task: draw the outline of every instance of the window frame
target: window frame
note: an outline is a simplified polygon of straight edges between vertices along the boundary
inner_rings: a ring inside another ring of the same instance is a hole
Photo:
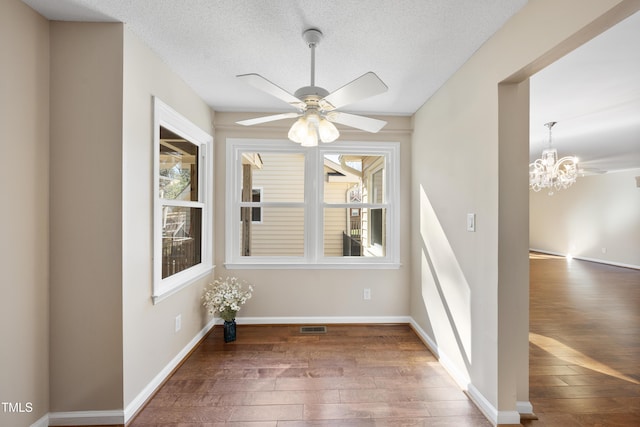
[[[343,141],[333,144],[322,144],[316,147],[302,147],[287,140],[232,138],[227,138],[226,149],[225,242],[225,268],[230,269],[396,269],[400,267],[400,144],[396,142],[381,142]],[[277,206],[290,207],[304,206],[304,257],[258,256],[243,257],[240,253],[240,224],[237,213],[241,207],[271,207],[275,202],[250,203],[240,201],[242,168],[240,167],[242,152],[262,152],[300,153],[305,155],[305,179],[304,202],[278,202]],[[324,230],[323,217],[325,208],[350,208],[348,207],[367,208],[385,207],[386,211],[385,223],[386,231],[386,253],[379,257],[332,257],[324,255]],[[325,154],[360,154],[373,156],[377,155],[384,156],[384,164],[377,169],[384,167],[385,171],[383,190],[386,197],[385,203],[324,203],[324,163],[323,159]]]
[[[154,108],[153,123],[153,262],[153,275],[152,300],[155,304],[204,277],[210,274],[213,269],[213,200],[212,196],[213,184],[213,137],[198,127],[158,98],[154,96],[153,101]],[[163,229],[162,210],[164,206],[202,208],[202,218],[200,242],[201,259],[199,263],[162,279],[162,233]],[[198,201],[173,200],[160,198],[160,127],[170,130],[198,147],[199,158],[198,171]]]

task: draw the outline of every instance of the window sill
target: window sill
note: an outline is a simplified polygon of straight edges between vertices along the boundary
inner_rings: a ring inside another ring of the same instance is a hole
[[[166,289],[157,292],[152,295],[152,300],[154,305],[155,305],[172,295],[189,286],[200,280],[205,277],[211,274],[215,266],[211,266],[203,269],[199,273],[195,274],[183,282]]]

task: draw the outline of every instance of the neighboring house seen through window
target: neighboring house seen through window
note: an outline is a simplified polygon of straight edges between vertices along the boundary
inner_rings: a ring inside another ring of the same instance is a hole
[[[356,143],[344,142],[305,149],[288,141],[229,139],[227,150],[227,214],[226,263],[228,267],[241,266],[249,267],[288,266],[357,266],[397,268],[399,260],[398,190],[399,186],[399,143]]]

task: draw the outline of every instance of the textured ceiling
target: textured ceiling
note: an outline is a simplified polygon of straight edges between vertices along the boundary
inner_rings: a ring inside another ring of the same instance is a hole
[[[525,4],[525,0],[190,0],[22,0],[50,20],[101,21],[121,21],[152,49],[216,111],[285,112],[288,105],[237,80],[236,74],[258,73],[291,93],[310,82],[310,52],[300,34],[309,27],[319,28],[325,35],[316,51],[316,84],[332,91],[368,71],[373,71],[390,87],[388,92],[348,106],[341,110],[357,113],[407,115],[414,113],[482,44]],[[640,14],[627,25],[621,24],[537,74],[531,80],[531,140],[532,158],[538,156],[546,141],[544,122],[558,121],[554,131],[554,144],[561,155],[576,154],[590,167],[608,171],[640,166],[640,50],[630,40],[640,40]]]
[[[312,27],[320,29],[325,36],[316,50],[316,84],[332,92],[367,71],[374,71],[389,87],[389,92],[350,106],[347,111],[405,115],[412,114],[498,29],[525,4],[527,0],[355,0],[134,0],[23,0],[51,20],[124,21],[130,30],[149,46],[217,111],[281,111],[285,104],[235,79],[237,74],[258,73],[290,92],[310,83],[310,50],[302,39],[303,30]]]
[[[618,24],[539,72],[531,78],[530,146],[531,150],[531,161],[540,156],[541,150],[547,146],[548,132],[544,124],[553,121],[558,122],[553,128],[553,146],[558,149],[559,156],[577,155],[583,169],[598,172],[640,168],[640,50],[638,46],[640,39],[640,11]]]

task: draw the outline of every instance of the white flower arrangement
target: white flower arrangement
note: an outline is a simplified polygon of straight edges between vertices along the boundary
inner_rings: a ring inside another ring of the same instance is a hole
[[[243,304],[252,297],[253,288],[249,283],[246,290],[243,289],[243,283],[234,277],[228,277],[223,280],[221,277],[208,285],[202,297],[204,306],[206,307],[209,314],[219,313],[220,317],[226,321],[232,321]]]

